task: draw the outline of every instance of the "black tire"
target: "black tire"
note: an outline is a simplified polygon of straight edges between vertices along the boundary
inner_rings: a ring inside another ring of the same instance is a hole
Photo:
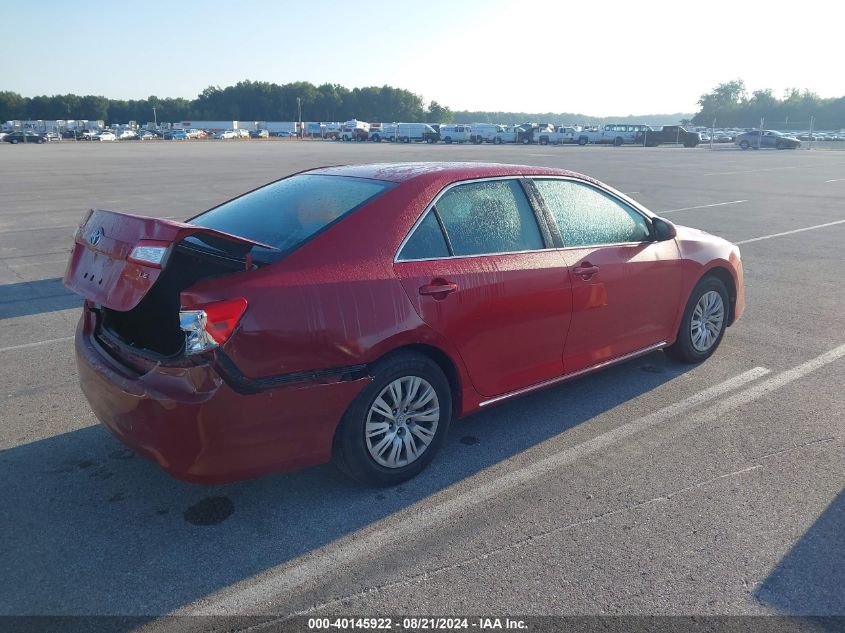
[[[18,142],[18,140],[17,139],[13,139],[9,142],[12,144],[17,144]]]
[[[622,146],[624,142],[623,138],[621,137],[616,137],[614,140],[613,145],[616,147]]]
[[[433,144],[435,141],[435,139],[431,137],[427,137],[426,140],[427,143],[429,144]]]
[[[750,147],[750,143],[746,140],[744,140],[740,142],[739,146],[742,150],[746,150]]]
[[[374,134],[372,138],[373,142],[381,142],[381,138],[379,134]]]
[[[410,138],[408,137],[402,137],[401,141],[404,143],[410,143]]]
[[[452,138],[448,136],[444,138],[444,142],[447,144],[452,144]]]
[[[578,144],[581,146],[586,146],[588,143],[588,138],[584,136],[580,136],[578,140]]]
[[[346,411],[336,432],[333,447],[333,461],[342,472],[362,483],[375,486],[390,486],[398,484],[418,474],[431,462],[447,434],[452,415],[452,395],[448,380],[438,365],[426,356],[416,353],[400,352],[378,362],[372,369],[373,380],[356,398]],[[370,454],[366,444],[365,431],[368,414],[373,403],[385,387],[395,380],[405,376],[416,376],[424,379],[432,386],[437,396],[440,412],[434,437],[419,457],[405,466],[390,468],[377,463]]]
[[[677,361],[692,364],[702,362],[711,356],[719,346],[726,330],[730,314],[730,302],[728,292],[723,282],[717,277],[709,275],[702,278],[692,291],[688,300],[675,342],[665,349],[666,353]],[[720,330],[716,339],[706,351],[697,350],[692,342],[691,324],[693,313],[697,304],[704,294],[711,291],[715,291],[721,296],[724,312]]]
[[[499,137],[495,137],[493,143],[497,145],[502,144],[502,139]]]
[[[524,137],[523,136],[522,143],[526,145],[531,144],[531,140],[528,136]]]
[[[539,144],[542,145],[548,145],[549,141],[548,138],[544,137],[541,137],[539,141]]]

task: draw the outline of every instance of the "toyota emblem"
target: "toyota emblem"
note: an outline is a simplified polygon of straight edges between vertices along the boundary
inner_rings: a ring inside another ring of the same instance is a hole
[[[95,246],[100,242],[104,234],[103,228],[101,227],[93,231],[90,235],[88,239],[90,245]]]

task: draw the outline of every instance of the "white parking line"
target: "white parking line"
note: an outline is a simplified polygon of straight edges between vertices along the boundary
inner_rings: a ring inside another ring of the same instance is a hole
[[[551,471],[576,461],[655,425],[665,422],[709,401],[717,399],[769,373],[768,368],[756,367],[667,407],[663,408],[522,468],[503,474],[431,507],[417,507],[415,512],[411,510],[398,528],[395,524],[377,530],[357,539],[352,535],[315,554],[305,557],[298,562],[266,572],[256,580],[246,580],[234,588],[180,609],[176,614],[209,615],[242,613],[244,608],[265,604],[272,595],[283,595],[318,577],[330,573],[342,564],[347,564],[378,550],[398,532],[407,538],[412,534],[437,526],[453,515],[485,502],[522,484],[546,475]]]
[[[750,243],[798,233],[836,225],[845,223],[845,220],[841,220],[807,227],[788,231],[762,236],[734,242],[734,243],[738,245]]]
[[[781,167],[767,168],[751,170],[734,171],[728,172],[718,172],[706,173],[700,175],[702,176],[729,175],[740,174],[755,173],[772,171],[792,169],[797,169],[799,166],[788,166],[786,167]]]
[[[659,215],[681,211],[691,210],[698,209],[722,206],[738,204],[748,202],[748,200],[738,200],[734,201],[731,201],[709,204],[689,207],[672,209],[664,211],[658,212],[656,213]]]
[[[34,342],[1,348],[0,349],[0,353],[10,351],[32,348],[54,343],[71,340],[75,337],[70,336],[69,337],[65,337]]]
[[[57,230],[63,230],[75,228],[79,225],[73,225],[50,226],[46,227],[37,227],[17,229],[13,229],[0,231],[0,235],[20,233],[30,232],[34,231]]]
[[[826,180],[825,183],[827,183],[845,181],[845,178],[839,178],[841,179],[836,179]]]

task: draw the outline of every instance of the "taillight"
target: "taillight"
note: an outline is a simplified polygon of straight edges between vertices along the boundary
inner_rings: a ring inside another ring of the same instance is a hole
[[[130,253],[127,259],[131,262],[154,267],[161,268],[170,246],[170,242],[155,241],[149,240],[140,240]]]
[[[247,307],[247,300],[242,298],[228,300],[206,304],[199,309],[185,310],[180,311],[180,326],[186,335],[186,354],[198,354],[212,349],[224,343],[231,335]]]

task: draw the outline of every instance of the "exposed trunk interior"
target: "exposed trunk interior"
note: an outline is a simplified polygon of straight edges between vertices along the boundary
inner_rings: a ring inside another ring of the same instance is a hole
[[[125,312],[104,308],[103,326],[110,334],[118,336],[121,340],[137,349],[168,357],[181,354],[186,339],[179,325],[180,293],[202,279],[221,276],[245,270],[245,259],[211,253],[193,247],[186,240],[177,245],[159,278],[135,308]]]

